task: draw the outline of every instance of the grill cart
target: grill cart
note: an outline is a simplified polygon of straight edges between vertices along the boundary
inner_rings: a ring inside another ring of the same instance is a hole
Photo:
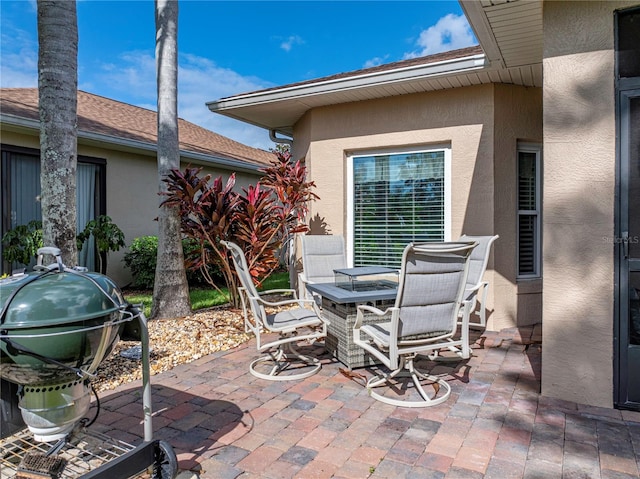
[[[0,441],[0,479],[131,478],[173,479],[177,473],[177,460],[171,446],[165,442],[153,439],[149,357],[149,340],[146,316],[138,308],[127,303],[116,285],[105,275],[64,267],[58,248],[41,248],[38,252],[38,260],[33,273],[19,273],[0,280],[0,374],[2,380],[2,437]],[[142,358],[142,385],[144,442],[136,447],[89,429],[100,411],[100,402],[91,380],[100,363],[109,355],[125,331],[135,332],[141,342]],[[87,418],[91,403],[91,394],[95,395],[96,411],[93,418]],[[44,255],[54,255],[56,262],[47,266],[42,265]]]

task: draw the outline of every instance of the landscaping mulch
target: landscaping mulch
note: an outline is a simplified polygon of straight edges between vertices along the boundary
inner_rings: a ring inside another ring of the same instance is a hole
[[[171,369],[177,365],[191,362],[209,354],[234,348],[249,340],[252,336],[251,332],[245,333],[243,311],[226,305],[199,310],[188,316],[182,318],[155,320],[148,320],[150,344],[150,368],[152,376]],[[111,355],[97,368],[96,377],[91,381],[97,392],[113,389],[119,385],[142,379],[141,359],[135,357],[140,351],[140,341],[119,341]],[[278,301],[287,298],[275,295],[265,298],[269,301]],[[275,308],[267,308],[267,312],[274,312]]]
[[[148,321],[150,344],[150,370],[153,375],[169,370],[180,364],[191,362],[209,354],[234,348],[250,339],[251,334],[245,333],[242,311],[225,306],[201,310],[183,318],[152,320]],[[120,341],[112,353],[99,367],[96,373],[97,377],[92,382],[98,392],[112,389],[122,384],[131,382],[142,378],[141,360],[135,357],[140,348],[140,341]],[[134,357],[126,357],[122,354],[129,355]]]

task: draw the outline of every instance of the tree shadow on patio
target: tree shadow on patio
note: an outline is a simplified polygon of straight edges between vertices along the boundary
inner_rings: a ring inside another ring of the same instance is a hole
[[[233,454],[236,449],[227,447],[234,441],[249,433],[253,428],[255,421],[250,411],[241,409],[233,402],[218,398],[208,397],[204,390],[196,385],[192,387],[193,393],[158,384],[152,384],[152,418],[154,434],[153,439],[164,440],[171,445],[178,458],[178,466],[181,471],[201,472],[201,459],[221,454],[226,455]],[[136,445],[143,440],[143,411],[140,385],[136,387],[130,384],[128,388],[115,391],[106,391],[101,394],[101,412],[94,427],[112,438]],[[237,462],[243,458],[238,456]]]

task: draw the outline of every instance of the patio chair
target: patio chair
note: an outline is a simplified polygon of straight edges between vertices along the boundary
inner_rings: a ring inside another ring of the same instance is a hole
[[[454,352],[459,358],[468,359],[471,355],[468,336],[469,303],[463,301],[470,254],[478,243],[472,242],[433,243],[409,244],[403,253],[399,284],[395,305],[383,311],[371,306],[359,305],[353,332],[354,342],[376,358],[392,372],[383,372],[369,379],[366,386],[371,396],[378,400],[395,406],[418,407],[432,406],[444,402],[451,394],[451,387],[445,380],[420,369],[413,363],[418,355],[438,355],[439,351],[445,349]],[[414,396],[419,396],[418,400],[409,399],[409,390],[405,391],[405,400],[401,399],[399,393],[405,386],[398,386],[395,377],[409,377],[415,386]],[[390,321],[363,325],[364,314],[381,316],[390,315]],[[463,324],[460,338],[454,339],[457,328],[457,317],[463,308]],[[421,379],[433,384],[434,394],[430,395],[422,388]],[[375,388],[382,388],[387,394],[377,392]]]
[[[346,268],[347,264],[344,241],[343,236],[331,235],[303,235],[300,237],[301,243],[301,255],[303,271],[298,275],[300,298],[313,298],[319,301],[320,297],[318,295],[307,290],[306,285],[313,283],[334,283],[334,270]]]
[[[482,328],[486,327],[486,302],[489,285],[489,281],[483,281],[483,277],[486,269],[493,242],[499,238],[499,235],[489,236],[479,236],[463,235],[458,239],[463,242],[474,241],[479,244],[471,253],[469,269],[465,291],[465,299],[471,302],[470,308],[471,314],[476,314],[480,322],[470,321],[469,326],[475,328],[477,327]],[[482,290],[482,298],[478,306],[478,298],[480,290]]]
[[[238,245],[232,242],[220,241],[230,252],[241,285],[238,289],[242,304],[246,332],[251,331],[256,337],[257,351],[265,354],[252,362],[249,367],[251,374],[261,379],[282,381],[301,379],[311,376],[320,370],[321,364],[318,359],[301,354],[296,347],[298,342],[307,341],[311,344],[327,335],[327,322],[322,317],[314,300],[302,300],[296,298],[295,290],[289,289],[270,290],[258,293],[251,276],[244,253]],[[293,299],[274,302],[266,301],[262,296],[276,293],[289,293],[293,295]],[[268,315],[264,307],[294,307]],[[267,333],[279,333],[276,340],[264,339],[263,330]]]

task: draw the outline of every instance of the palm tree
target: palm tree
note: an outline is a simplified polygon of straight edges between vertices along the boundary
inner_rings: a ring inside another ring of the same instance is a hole
[[[63,0],[58,1],[37,0],[37,16],[39,51],[38,60],[38,73],[41,167],[41,203],[43,222],[43,245],[48,246],[57,246],[61,251],[64,263],[68,266],[75,266],[77,262],[76,223],[77,105],[77,61],[78,33],[75,1]]]
[[[166,190],[166,184],[162,181],[172,169],[180,169],[177,108],[177,77],[178,73],[177,52],[178,0],[156,0],[156,55],[158,112],[157,116],[158,126],[158,173],[160,194]],[[158,220],[159,225],[158,238],[158,253],[153,295],[152,318],[168,318],[184,316],[191,312],[181,239],[180,221],[177,208],[169,205],[161,205]]]

